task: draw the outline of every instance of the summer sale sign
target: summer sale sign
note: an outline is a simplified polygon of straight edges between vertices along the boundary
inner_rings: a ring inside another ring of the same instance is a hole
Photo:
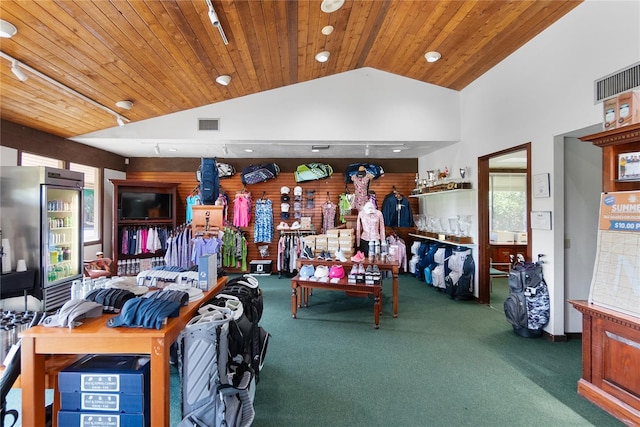
[[[624,231],[629,231],[640,232],[640,191],[630,191],[628,192],[623,192],[607,193],[603,194],[601,200],[599,226],[599,230]]]

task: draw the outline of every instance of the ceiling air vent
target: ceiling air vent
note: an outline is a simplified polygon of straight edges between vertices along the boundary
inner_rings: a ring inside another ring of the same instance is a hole
[[[594,103],[597,103],[609,98],[625,92],[635,88],[640,87],[640,62],[597,80],[594,83]]]
[[[198,119],[198,130],[201,131],[219,131],[219,119]]]

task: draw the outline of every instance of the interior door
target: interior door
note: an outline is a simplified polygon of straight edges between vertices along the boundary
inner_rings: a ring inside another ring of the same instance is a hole
[[[490,211],[490,175],[492,171],[506,171],[521,170],[526,173],[526,204],[525,209],[527,221],[526,228],[527,238],[525,258],[531,260],[531,230],[528,215],[531,210],[531,190],[530,142],[521,145],[480,157],[478,161],[478,248],[478,259],[479,265],[478,269],[479,279],[478,302],[484,304],[491,304],[491,292],[489,267],[492,249],[491,238],[492,229],[490,223],[491,216]],[[501,305],[502,301],[494,301],[494,305]]]

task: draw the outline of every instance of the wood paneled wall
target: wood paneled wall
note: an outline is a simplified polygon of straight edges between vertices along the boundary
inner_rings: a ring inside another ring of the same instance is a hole
[[[262,197],[272,199],[274,211],[274,228],[280,221],[280,190],[283,185],[289,187],[293,197],[293,188],[298,184],[305,190],[315,190],[315,209],[303,209],[304,216],[312,216],[312,222],[319,234],[322,227],[322,214],[321,205],[329,198],[332,202],[337,203],[340,195],[347,187],[350,192],[354,192],[353,184],[346,185],[341,172],[334,171],[334,175],[326,179],[296,184],[293,173],[282,173],[275,179],[246,187],[246,191],[251,192],[254,201]],[[173,182],[179,183],[177,206],[177,224],[185,223],[186,213],[186,198],[199,186],[194,172],[154,172],[131,172],[127,173],[127,179],[148,181]],[[414,186],[415,171],[408,173],[388,173],[370,183],[370,190],[375,192],[380,207],[385,196],[395,188],[404,195],[409,196]],[[253,221],[245,228],[248,245],[248,260],[271,259],[274,273],[276,271],[277,243],[279,236],[279,232],[274,230],[274,240],[269,246],[269,257],[263,259],[258,252],[258,244],[253,242]],[[233,216],[233,199],[236,193],[243,188],[239,173],[231,177],[220,180],[220,190],[226,192],[230,199],[230,205],[228,211],[228,219],[232,224]],[[409,198],[413,213],[418,213],[418,201],[414,198]],[[291,202],[289,225],[293,224],[293,202]],[[340,225],[338,218],[335,225]]]

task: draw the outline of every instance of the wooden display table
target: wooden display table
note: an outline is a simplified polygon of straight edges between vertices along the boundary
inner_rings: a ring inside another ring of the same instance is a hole
[[[382,284],[375,285],[355,284],[348,283],[346,277],[336,283],[305,280],[301,279],[299,275],[297,275],[291,279],[292,293],[292,316],[295,320],[297,316],[297,309],[299,306],[304,307],[308,307],[308,289],[322,289],[340,291],[345,291],[350,293],[367,295],[370,294],[374,295],[374,325],[377,330],[379,327],[379,320],[382,309]]]
[[[592,304],[585,301],[568,301],[583,315],[582,360],[582,377],[578,383],[578,393],[593,403],[628,425],[640,425],[640,319]]]
[[[343,266],[346,274],[348,274],[354,264],[363,264],[365,269],[370,265],[377,265],[380,271],[389,271],[392,275],[392,288],[393,310],[393,316],[395,319],[398,315],[398,286],[399,266],[397,262],[387,262],[385,263],[376,261],[372,263],[366,259],[360,263],[356,263],[349,260],[342,262],[336,260],[332,261],[328,261],[315,259],[304,259],[298,258],[296,264],[297,269],[299,272],[302,265],[313,265],[314,267],[318,265],[325,265],[330,266],[334,264],[338,264]]]
[[[170,347],[203,303],[207,301],[227,284],[227,276],[219,277],[215,287],[204,293],[204,298],[181,308],[178,317],[168,319],[167,324],[160,329],[150,329],[121,327],[111,328],[107,326],[107,320],[115,315],[104,315],[99,318],[84,320],[82,325],[74,329],[64,328],[48,328],[41,326],[34,326],[21,334],[22,421],[24,426],[45,426],[45,360],[47,354],[150,354],[150,426],[170,426],[170,376],[169,367]]]

